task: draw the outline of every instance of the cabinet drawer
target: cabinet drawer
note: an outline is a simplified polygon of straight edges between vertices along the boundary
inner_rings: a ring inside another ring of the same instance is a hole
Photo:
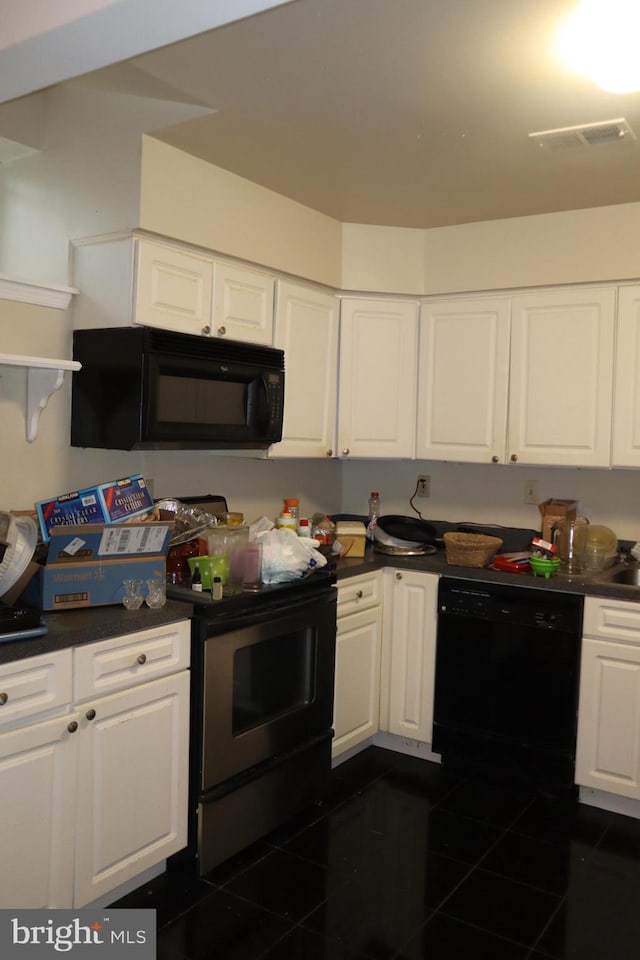
[[[74,649],[74,700],[78,701],[122,689],[159,677],[175,673],[188,667],[190,662],[190,621],[181,621],[161,627],[129,634]]]
[[[365,610],[382,603],[382,586],[383,582],[382,571],[353,577],[338,584],[337,614],[339,618],[357,611]]]
[[[0,725],[57,709],[65,708],[71,701],[72,683],[72,657],[70,649],[16,661],[0,666]]]
[[[591,597],[585,597],[583,631],[585,635],[640,645],[640,603]]]

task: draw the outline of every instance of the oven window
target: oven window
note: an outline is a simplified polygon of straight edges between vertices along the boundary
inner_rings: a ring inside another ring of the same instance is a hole
[[[315,695],[316,636],[314,627],[307,627],[284,635],[242,647],[234,653],[233,678],[232,727],[233,736],[240,734],[276,718],[298,710],[313,700]]]
[[[159,422],[176,423],[246,425],[246,406],[245,401],[247,386],[245,382],[198,378],[191,374],[184,377],[160,373],[158,378],[157,409]]]

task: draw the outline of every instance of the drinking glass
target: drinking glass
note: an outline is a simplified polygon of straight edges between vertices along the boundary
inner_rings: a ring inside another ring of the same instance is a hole
[[[124,593],[122,602],[126,609],[137,609],[143,604],[143,596],[141,591],[142,581],[128,579],[123,581]]]
[[[155,578],[146,580],[147,586],[147,593],[145,600],[148,607],[154,609],[158,609],[164,606],[166,602],[166,587],[165,580],[158,578]]]

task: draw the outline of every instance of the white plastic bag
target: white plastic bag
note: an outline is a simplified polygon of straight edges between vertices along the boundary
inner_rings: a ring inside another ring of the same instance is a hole
[[[291,529],[275,528],[258,534],[255,540],[262,545],[262,579],[264,583],[273,583],[286,582],[298,579],[314,569],[326,565],[326,559],[318,549],[318,541],[301,538]]]

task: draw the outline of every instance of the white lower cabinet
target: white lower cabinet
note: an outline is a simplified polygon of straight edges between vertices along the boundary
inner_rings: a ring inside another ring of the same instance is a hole
[[[381,729],[393,734],[430,744],[432,740],[436,635],[438,575],[407,570],[387,569],[385,573],[384,596],[384,619],[381,703]]]
[[[64,908],[73,905],[75,822],[75,791],[78,753],[76,739],[68,729],[69,724],[78,723],[79,713],[67,713],[56,718],[0,733],[0,811],[3,827],[0,833],[0,861],[4,865],[0,875],[0,908]]]
[[[640,605],[629,602],[586,597],[585,604],[581,667],[576,768],[576,782],[580,785],[594,788],[628,798],[640,799]]]
[[[378,730],[380,691],[380,665],[382,634],[382,571],[349,578],[338,585],[338,609],[335,678],[333,759],[373,737]]]
[[[78,908],[103,896],[187,845],[190,624],[182,622],[3,665],[0,669],[0,816],[6,828],[0,833],[0,855],[5,868],[0,875],[0,908]],[[25,706],[31,699],[32,715],[25,715]]]
[[[186,846],[186,815],[189,693],[189,675],[187,670],[173,676],[143,684],[107,697],[88,702],[80,720],[76,860],[74,905],[79,907],[94,900]]]

